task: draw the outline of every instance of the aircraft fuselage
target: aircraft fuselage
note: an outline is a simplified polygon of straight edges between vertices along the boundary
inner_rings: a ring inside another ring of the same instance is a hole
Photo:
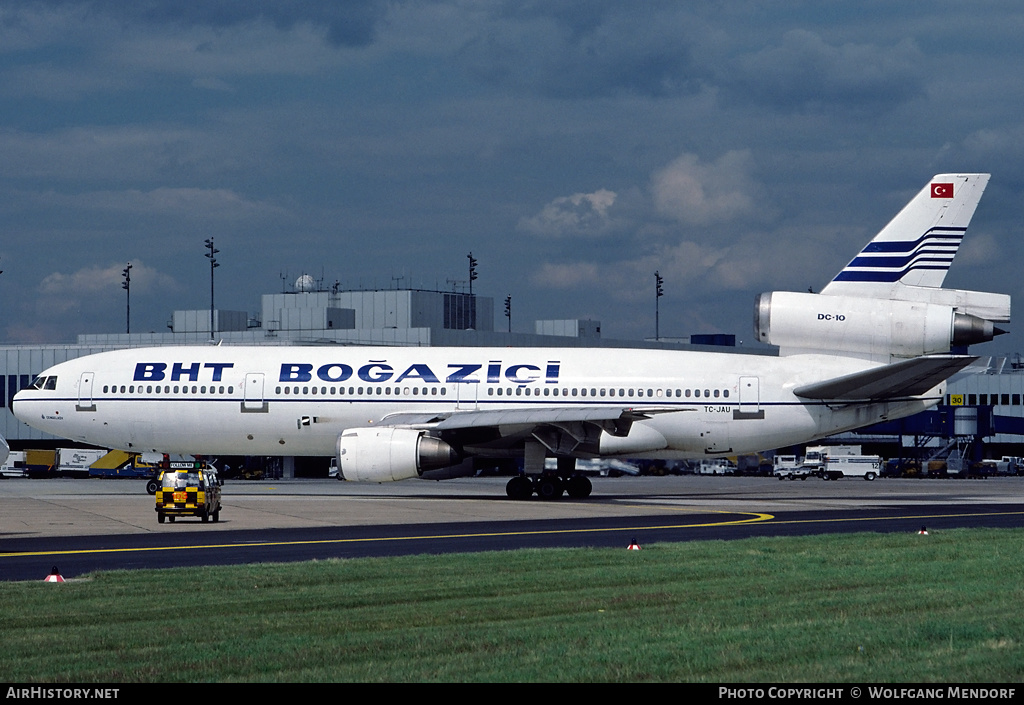
[[[46,432],[95,445],[134,451],[223,455],[334,455],[339,435],[347,428],[372,427],[398,415],[424,418],[468,411],[626,409],[642,415],[623,436],[603,431],[591,455],[664,458],[715,457],[782,447],[891,418],[909,415],[937,403],[945,393],[944,383],[922,397],[852,405],[808,401],[794,396],[793,388],[871,368],[880,363],[826,355],[773,356],[662,350],[561,348],[227,347],[188,346],[113,351],[65,362],[47,370],[34,387],[19,392],[13,405],[17,417]],[[479,454],[507,452],[517,429],[514,421],[470,442]]]

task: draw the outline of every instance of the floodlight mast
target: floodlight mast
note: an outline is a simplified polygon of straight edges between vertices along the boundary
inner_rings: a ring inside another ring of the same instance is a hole
[[[214,238],[212,237],[205,240],[206,248],[210,251],[203,255],[210,260],[210,291],[211,295],[210,312],[210,337],[211,341],[215,339],[214,311],[214,271],[219,265],[216,260],[215,255],[221,251],[214,248]]]
[[[660,299],[664,294],[663,287],[662,287],[664,280],[660,275],[659,271],[655,271],[656,287],[656,337],[655,335],[656,342],[660,342],[660,312],[659,307]]]
[[[132,268],[130,261],[122,271],[123,280],[122,287],[126,292],[126,334],[130,334],[130,271]]]
[[[472,252],[466,254],[469,261],[469,292],[472,296],[473,290],[473,283],[477,278],[476,267],[477,263],[477,259],[473,257]]]

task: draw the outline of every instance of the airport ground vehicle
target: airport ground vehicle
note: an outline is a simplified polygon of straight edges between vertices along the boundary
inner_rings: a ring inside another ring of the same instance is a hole
[[[731,475],[735,473],[736,465],[728,459],[722,458],[716,459],[707,459],[700,461],[697,470],[697,474],[704,475]]]
[[[28,449],[24,451],[24,462],[23,467],[28,477],[33,478],[49,478],[57,476],[56,455],[56,450],[50,449]]]
[[[819,477],[826,480],[835,480],[845,477],[861,477],[870,481],[881,475],[882,461],[878,455],[862,455],[860,446],[812,446],[807,448],[805,456],[801,459],[795,455],[776,455],[773,461],[773,474],[780,479],[805,479],[810,476]]]
[[[159,524],[168,519],[173,522],[178,516],[199,516],[203,522],[207,522],[212,518],[214,522],[219,521],[221,506],[221,492],[220,483],[215,470],[201,462],[196,462],[194,467],[164,470],[159,477],[160,486],[155,496],[155,507]]]
[[[90,477],[90,466],[108,454],[107,450],[101,449],[57,448],[55,458],[55,464],[59,475],[67,477]]]
[[[992,474],[999,475],[1019,475],[1024,469],[1024,458],[1013,456],[1002,456],[1000,460],[983,460],[979,463],[986,467]]]
[[[882,461],[880,457],[876,455],[869,456],[865,455],[853,455],[849,456],[830,456],[826,458],[824,467],[819,474],[825,480],[835,480],[845,477],[862,477],[866,480],[872,481],[881,474]]]
[[[812,474],[810,469],[804,465],[803,461],[795,455],[776,455],[773,460],[773,474],[780,480],[788,479],[793,480],[797,479],[806,480],[807,476]]]
[[[0,466],[0,477],[27,477],[27,473],[25,469],[25,451],[10,451],[8,457]]]
[[[807,448],[803,464],[810,473],[827,480],[837,480],[843,477],[861,477],[870,482],[881,475],[882,461],[878,455],[863,455],[859,445],[836,445],[834,446],[811,446]]]

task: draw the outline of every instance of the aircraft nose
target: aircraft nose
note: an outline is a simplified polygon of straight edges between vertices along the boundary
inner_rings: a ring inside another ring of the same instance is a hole
[[[28,423],[24,417],[24,415],[27,411],[26,406],[27,402],[27,398],[24,391],[17,391],[10,402],[10,409],[12,414],[20,421]]]
[[[10,409],[12,414],[19,420],[23,420],[19,412],[21,406],[19,397],[21,396],[21,392],[17,392],[13,397],[10,402]]]

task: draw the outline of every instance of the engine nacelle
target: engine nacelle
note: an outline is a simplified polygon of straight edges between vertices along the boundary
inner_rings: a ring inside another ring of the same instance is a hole
[[[346,480],[362,482],[391,482],[416,477],[427,471],[455,465],[460,461],[459,455],[450,445],[439,439],[429,436],[422,430],[386,427],[346,429],[337,439],[337,456],[339,470]]]
[[[949,352],[952,347],[990,341],[999,332],[990,321],[971,315],[956,312],[952,306],[920,302],[787,292],[770,292],[759,295],[755,302],[754,320],[755,334],[759,341],[778,346],[785,351],[814,351],[907,357]]]

